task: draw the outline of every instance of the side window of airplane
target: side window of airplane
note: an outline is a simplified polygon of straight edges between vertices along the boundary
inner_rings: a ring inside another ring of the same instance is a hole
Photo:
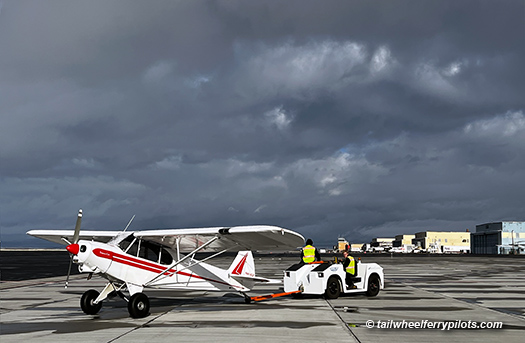
[[[134,239],[136,238],[132,236],[130,236],[120,242],[119,246],[122,250],[123,251],[131,255],[136,256],[137,256],[138,243],[138,239]]]
[[[153,262],[164,264],[172,264],[173,260],[170,253],[164,248],[157,244],[142,240],[140,246],[140,250],[138,256],[149,260]]]
[[[173,263],[173,259],[171,255],[166,249],[162,248],[161,252],[160,261],[161,264],[169,265]]]
[[[120,243],[119,246],[122,250],[128,254],[150,260],[150,261],[167,265],[171,264],[173,261],[171,254],[164,248],[157,244],[143,240],[138,239],[132,236],[129,236]]]
[[[154,245],[146,241],[141,241],[140,244],[140,248],[138,256],[139,257],[152,261],[156,262],[158,258],[159,249],[160,247]]]

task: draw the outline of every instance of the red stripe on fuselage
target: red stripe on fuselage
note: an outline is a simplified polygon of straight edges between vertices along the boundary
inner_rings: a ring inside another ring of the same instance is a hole
[[[131,266],[132,267],[141,269],[156,273],[160,273],[164,271],[167,267],[160,265],[156,264],[149,261],[138,259],[133,257],[129,255],[124,255],[116,253],[112,251],[98,248],[93,250],[94,254],[99,257],[109,259],[115,262]],[[240,288],[242,287],[237,286],[221,281],[207,278],[191,273],[170,269],[163,274],[166,275],[171,276],[175,274],[191,277],[203,280],[222,284],[227,285],[233,287]]]

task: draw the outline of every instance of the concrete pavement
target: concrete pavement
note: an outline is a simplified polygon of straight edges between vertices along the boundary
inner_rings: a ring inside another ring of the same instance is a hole
[[[4,343],[30,340],[42,342],[142,342],[146,341],[245,342],[434,342],[452,341],[489,342],[495,341],[522,342],[525,332],[525,278],[523,258],[479,258],[471,256],[405,256],[370,255],[361,257],[367,262],[377,262],[385,268],[386,288],[375,299],[360,295],[345,296],[328,301],[321,297],[279,298],[257,303],[245,304],[243,298],[233,293],[186,292],[182,293],[146,292],[151,297],[151,316],[141,319],[131,319],[128,314],[126,303],[118,297],[105,302],[100,313],[95,316],[85,315],[79,307],[79,299],[83,292],[91,288],[100,290],[105,282],[101,279],[85,280],[84,276],[75,276],[65,291],[62,277],[16,282],[4,282],[0,284],[0,341]],[[425,320],[435,322],[502,322],[502,329],[394,329],[402,321],[416,323]],[[264,277],[281,278],[283,269],[296,262],[296,258],[266,255],[256,258],[257,273]],[[257,286],[249,295],[260,295],[279,292],[279,286]],[[231,258],[217,259],[217,266],[229,266]],[[387,324],[391,328],[377,328],[380,323]],[[371,320],[374,328],[367,327]]]

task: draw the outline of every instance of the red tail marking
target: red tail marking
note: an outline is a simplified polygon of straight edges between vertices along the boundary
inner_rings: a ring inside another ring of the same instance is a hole
[[[248,254],[246,254],[241,260],[235,268],[233,269],[232,274],[237,275],[241,275],[242,271],[244,267],[244,265],[246,261]]]

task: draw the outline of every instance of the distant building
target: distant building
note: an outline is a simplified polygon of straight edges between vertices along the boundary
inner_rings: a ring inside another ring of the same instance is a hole
[[[348,246],[349,248],[349,244],[348,242],[345,238],[341,237],[338,238],[338,243],[336,247],[334,247],[334,250],[341,252],[347,250]]]
[[[415,238],[415,235],[408,235],[404,234],[402,235],[397,235],[392,243],[393,251],[396,252],[400,252],[407,253],[412,251],[414,246],[411,241]]]
[[[415,234],[415,238],[411,241],[415,247],[433,253],[451,253],[470,252],[470,232],[466,231],[467,232],[451,232],[429,231],[419,232]]]
[[[498,222],[476,225],[476,232],[472,234],[471,249],[473,254],[525,254],[525,222],[509,221],[505,221],[501,222]]]

